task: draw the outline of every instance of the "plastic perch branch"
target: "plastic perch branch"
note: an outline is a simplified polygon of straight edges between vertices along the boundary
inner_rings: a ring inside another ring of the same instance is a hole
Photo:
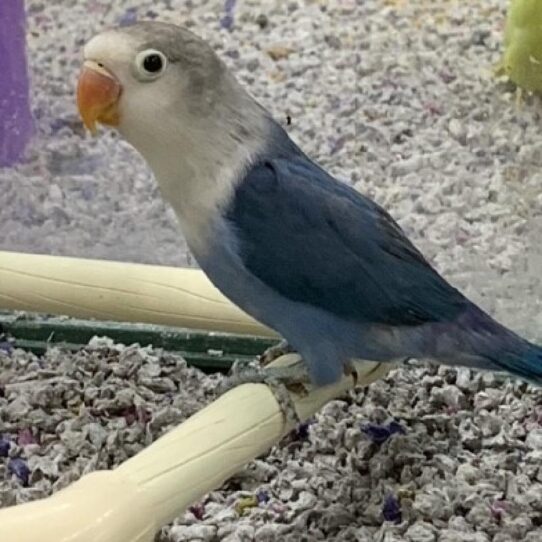
[[[157,530],[180,514],[191,504],[218,487],[245,464],[266,451],[292,429],[285,421],[274,396],[265,384],[244,384],[228,392],[141,452],[112,471],[100,471],[89,474],[49,498],[0,510],[0,539],[21,542],[146,542],[152,542]],[[310,390],[305,396],[291,395],[300,419],[307,419],[326,403],[353,386],[353,378],[346,376],[336,385]],[[383,376],[389,368],[382,364],[364,363],[358,365],[358,383],[367,384]],[[287,354],[274,363],[291,363],[299,358],[294,354]]]
[[[0,309],[21,310],[104,320],[128,321],[224,332],[265,336],[275,336],[274,332],[255,321],[225,298],[212,284],[200,270],[128,263],[0,251]]]

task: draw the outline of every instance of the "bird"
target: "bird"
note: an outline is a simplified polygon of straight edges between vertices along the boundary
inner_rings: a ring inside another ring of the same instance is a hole
[[[350,371],[355,360],[394,363],[415,357],[439,364],[508,373],[538,386],[542,381],[542,349],[501,324],[450,284],[426,259],[385,209],[346,183],[335,178],[308,156],[263,106],[248,93],[207,42],[181,26],[151,20],[104,31],[87,41],[77,88],[77,104],[85,127],[94,133],[98,123],[115,128],[146,160],[158,183],[163,198],[172,206],[190,249],[202,270],[221,292],[244,311],[280,334],[302,359],[300,370],[314,387],[332,384]]]

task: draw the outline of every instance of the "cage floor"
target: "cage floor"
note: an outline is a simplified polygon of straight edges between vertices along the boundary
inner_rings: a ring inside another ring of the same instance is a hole
[[[388,378],[328,404],[309,424],[305,423],[264,456],[250,463],[223,487],[208,495],[158,535],[159,542],[194,541],[385,541],[539,541],[542,536],[542,470],[541,391],[533,391],[523,384],[501,383],[494,375],[415,366],[393,370]],[[1,343],[0,351],[0,507],[45,497],[91,470],[114,467],[213,400],[221,374],[208,375],[188,365],[180,356],[149,347],[119,345],[106,338],[95,338],[81,350],[69,351],[52,345],[42,357]]]

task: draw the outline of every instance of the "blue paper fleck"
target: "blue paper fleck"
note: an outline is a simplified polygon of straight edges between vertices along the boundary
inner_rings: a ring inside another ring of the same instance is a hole
[[[220,22],[220,26],[225,29],[229,30],[233,27],[234,23],[234,15],[236,0],[225,0],[224,8],[225,14],[222,18]]]
[[[311,423],[305,422],[300,424],[299,424],[296,429],[297,437],[302,440],[304,440],[308,439],[309,435],[309,430]]]
[[[13,352],[14,348],[12,343],[8,341],[0,341],[0,350],[8,354],[10,354]]]
[[[265,490],[261,489],[263,490],[258,490],[256,493],[256,498],[259,504],[264,504],[268,502],[269,502],[270,498],[269,493]]]
[[[312,418],[300,423],[295,427],[290,434],[290,437],[294,440],[299,441],[303,441],[308,439],[310,434],[310,426],[315,423],[315,419]]]
[[[368,424],[362,427],[362,431],[374,442],[379,445],[385,442],[394,434],[405,434],[405,430],[397,421],[391,421],[388,425]]]
[[[15,475],[22,482],[23,486],[28,486],[30,474],[30,470],[27,465],[26,461],[20,458],[12,458],[8,463],[7,467],[9,472]]]
[[[8,457],[10,448],[11,446],[11,442],[6,438],[2,436],[0,436],[0,457]]]
[[[382,511],[384,519],[388,521],[396,523],[400,523],[402,519],[401,507],[399,502],[395,496],[389,493],[385,498]]]
[[[120,27],[128,26],[132,25],[136,23],[138,18],[137,15],[137,8],[131,7],[126,10],[124,14],[119,17],[118,22]]]

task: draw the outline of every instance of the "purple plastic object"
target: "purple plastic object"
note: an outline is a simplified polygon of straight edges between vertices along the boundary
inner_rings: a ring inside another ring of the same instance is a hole
[[[26,60],[25,11],[24,6],[24,0],[0,0],[0,167],[10,166],[14,164],[20,159],[33,132],[33,122],[30,108],[29,95],[29,79]]]

